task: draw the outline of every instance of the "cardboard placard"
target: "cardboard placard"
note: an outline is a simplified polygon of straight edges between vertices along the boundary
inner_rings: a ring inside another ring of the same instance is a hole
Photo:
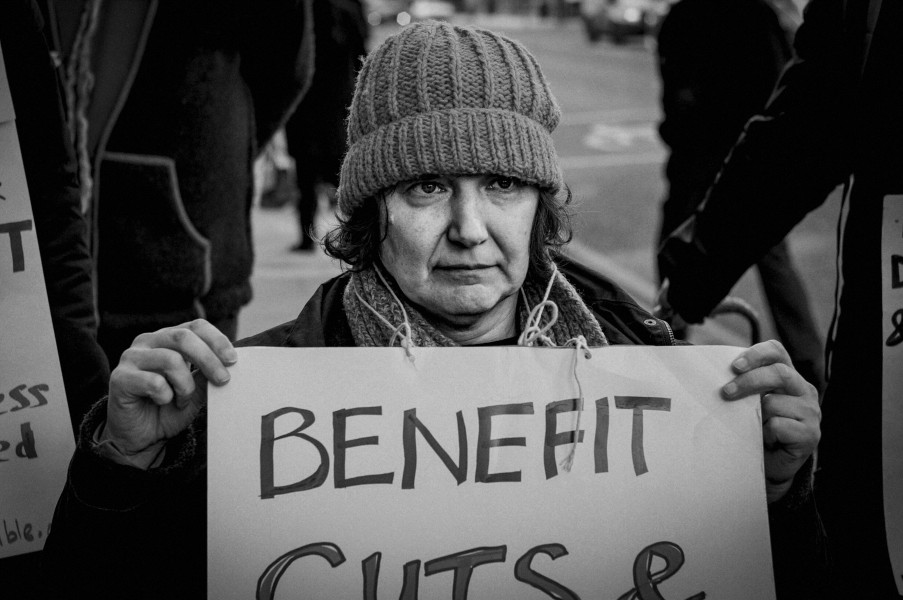
[[[759,398],[726,403],[718,394],[740,349],[728,347],[620,347],[594,348],[590,359],[572,349],[537,349],[514,347],[416,348],[413,363],[400,348],[243,348],[226,387],[210,387],[208,403],[208,596],[219,598],[608,598],[629,599],[774,598],[765,490]]]
[[[0,558],[42,550],[54,509],[64,484],[67,466],[74,450],[74,442],[52,325],[35,229],[2,54],[0,49],[0,483]]]

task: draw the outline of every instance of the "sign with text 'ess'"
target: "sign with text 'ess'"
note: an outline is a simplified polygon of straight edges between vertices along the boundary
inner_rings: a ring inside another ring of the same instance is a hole
[[[0,558],[42,550],[55,505],[64,484],[66,468],[75,448],[52,327],[37,240],[3,59],[0,51]]]
[[[210,389],[208,404],[208,596],[218,598],[365,598],[696,600],[704,598],[774,599],[764,480],[759,399],[725,402],[716,391],[730,379],[729,363],[741,350],[728,347],[614,347],[594,349],[590,359],[572,349],[488,348],[417,348],[412,363],[400,348],[241,349],[229,385]]]

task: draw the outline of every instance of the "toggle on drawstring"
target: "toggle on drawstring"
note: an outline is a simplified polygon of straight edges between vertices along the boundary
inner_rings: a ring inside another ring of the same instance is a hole
[[[365,306],[393,331],[392,335],[388,343],[389,348],[395,345],[396,340],[399,340],[399,345],[403,348],[408,359],[413,363],[415,359],[412,349],[414,346],[410,323],[406,309],[384,277],[379,267],[374,265],[376,272],[383,284],[388,290],[399,307],[402,313],[404,321],[396,327],[363,298],[355,288],[354,292],[358,299]]]
[[[537,342],[550,347],[556,347],[556,343],[546,334],[558,320],[558,308],[556,303],[549,299],[554,282],[558,274],[557,266],[553,265],[553,271],[541,302],[530,311],[526,325],[518,340],[518,345],[531,347]],[[574,462],[580,435],[580,426],[583,409],[584,399],[582,388],[577,371],[581,350],[585,359],[589,359],[593,356],[583,335],[579,335],[565,342],[565,347],[575,347],[572,373],[577,385],[578,391],[577,419],[572,444],[566,457],[561,461],[560,466],[566,471],[570,472]],[[541,324],[544,311],[549,306],[551,313],[549,320],[545,325]],[[521,293],[525,306],[529,306],[525,293],[521,287]]]

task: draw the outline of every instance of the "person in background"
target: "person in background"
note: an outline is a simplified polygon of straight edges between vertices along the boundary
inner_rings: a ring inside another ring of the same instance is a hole
[[[900,399],[902,391],[883,388],[899,370],[899,364],[883,369],[884,355],[890,348],[882,316],[882,230],[885,204],[903,192],[903,38],[903,3],[889,0],[810,0],[794,42],[796,56],[781,77],[767,106],[747,123],[699,211],[666,240],[658,255],[667,266],[668,284],[660,296],[662,308],[692,323],[702,319],[745,271],[839,185],[844,185],[844,199],[838,227],[839,295],[828,340],[827,385],[823,400],[824,414],[815,490],[828,541],[828,581],[819,598],[900,598],[901,565],[892,566],[889,548],[901,549],[903,532],[885,522],[885,513],[903,507],[898,478],[900,456],[884,452],[882,443],[900,436],[901,432],[882,433],[883,423],[893,415],[893,398]]]
[[[347,123],[348,149],[341,168],[338,202],[343,218],[324,243],[329,254],[349,264],[350,270],[322,285],[295,319],[238,343],[242,345],[294,347],[475,346],[486,345],[559,346],[579,342],[594,347],[616,344],[665,345],[675,343],[666,323],[649,315],[613,283],[587,269],[556,259],[559,248],[569,240],[568,194],[551,137],[561,112],[534,58],[523,45],[487,30],[427,21],[407,26],[372,52],[361,67]],[[225,386],[237,357],[232,343],[207,321],[198,320],[138,336],[112,375],[109,397],[98,403],[83,423],[76,451],[46,546],[50,558],[48,578],[95,597],[198,597],[204,594],[206,556],[205,381]],[[767,439],[764,481],[771,514],[793,514],[809,501],[807,469],[819,436],[818,392],[795,371],[780,343],[769,341],[739,353],[732,380],[721,390],[727,400],[763,393],[763,434]],[[558,307],[531,317],[532,309],[547,301]],[[785,530],[772,529],[774,544],[780,544]]]
[[[345,151],[344,125],[348,107],[352,98],[356,74],[366,50],[369,26],[360,0],[322,0],[314,3],[313,12],[315,43],[315,67],[311,86],[285,127],[288,150],[294,160],[298,191],[297,208],[299,227],[299,240],[292,249],[298,251],[309,251],[316,247],[314,235],[315,218],[318,206],[318,187],[324,186],[331,204],[335,204],[335,195],[343,155]]]
[[[0,45],[16,118],[15,122],[38,243],[56,346],[71,420],[75,431],[92,404],[107,391],[109,376],[108,360],[96,341],[97,329],[92,280],[92,263],[88,248],[87,225],[81,211],[76,163],[66,123],[58,77],[45,36],[45,24],[36,0],[8,0],[0,3]],[[0,560],[0,580],[4,597],[27,599],[34,597],[39,579],[40,552]]]
[[[664,117],[658,130],[670,151],[665,171],[668,187],[662,206],[658,245],[689,217],[701,202],[747,119],[764,106],[783,68],[792,55],[792,32],[785,29],[778,15],[787,15],[784,21],[792,21],[796,8],[782,5],[779,13],[769,0],[682,0],[671,7],[659,30],[657,49]],[[824,387],[823,344],[812,314],[803,283],[793,264],[787,241],[782,239],[759,259],[756,265],[778,337],[787,349],[796,368],[821,391]],[[667,265],[659,260],[659,278],[668,277]]]
[[[46,6],[57,49],[66,66],[66,97],[81,167],[82,202],[92,225],[92,250],[97,262],[97,300],[100,317],[99,341],[113,362],[140,332],[203,316],[234,339],[240,308],[252,299],[250,277],[253,259],[250,218],[253,189],[253,160],[294,109],[310,80],[313,69],[310,0],[207,2],[102,2],[98,0],[46,0]]]

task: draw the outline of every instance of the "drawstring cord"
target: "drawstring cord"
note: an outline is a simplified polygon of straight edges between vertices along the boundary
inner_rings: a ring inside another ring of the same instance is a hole
[[[554,341],[545,334],[554,326],[558,318],[558,308],[556,303],[549,299],[554,282],[558,274],[557,266],[553,266],[553,271],[541,302],[531,309],[525,327],[518,340],[518,345],[531,347],[538,342],[549,347],[556,347]],[[572,371],[578,390],[577,417],[572,444],[566,457],[561,461],[560,465],[565,471],[570,472],[574,462],[580,435],[580,427],[584,401],[584,397],[577,370],[581,349],[585,359],[589,359],[593,356],[583,335],[579,335],[565,342],[565,347],[574,347]],[[550,306],[551,314],[549,320],[545,325],[541,325],[544,309]],[[521,287],[521,293],[525,306],[529,306],[525,293]]]
[[[558,318],[558,307],[549,297],[556,277],[558,273],[557,267],[553,266],[554,270],[546,289],[542,301],[531,310],[527,319],[525,327],[518,339],[518,345],[532,347],[537,341],[547,346],[555,346],[554,341],[545,334],[554,326]],[[541,325],[544,311],[546,307],[550,307],[551,317],[545,326]],[[520,292],[525,306],[530,307],[522,286]]]
[[[578,393],[577,417],[574,432],[574,437],[569,451],[566,457],[561,461],[560,465],[565,471],[570,472],[574,462],[580,435],[581,418],[583,413],[584,397],[581,383],[578,374],[578,365],[581,348],[583,351],[583,355],[586,360],[592,358],[592,354],[583,335],[579,335],[569,340],[565,345],[574,347],[575,351],[573,357],[572,373],[577,385]]]
[[[393,330],[392,337],[389,339],[388,346],[393,347],[397,339],[404,350],[408,359],[413,363],[415,359],[412,349],[414,346],[409,318],[405,308],[383,275],[380,268],[376,265],[374,265],[376,272],[384,286],[388,289],[394,300],[399,307],[403,316],[404,322],[396,326],[394,325],[365,300],[361,296],[355,288],[354,292],[360,302],[361,302],[388,327]]]

